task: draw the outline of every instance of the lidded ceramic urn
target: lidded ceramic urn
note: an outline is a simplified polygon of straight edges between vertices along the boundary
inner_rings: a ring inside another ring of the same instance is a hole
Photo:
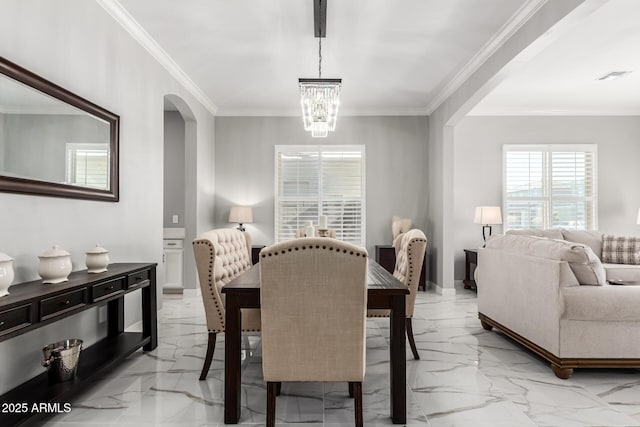
[[[95,247],[87,251],[86,252],[86,265],[89,273],[99,273],[107,271],[107,267],[109,263],[109,257],[108,255],[109,251],[97,244]]]
[[[13,259],[4,253],[0,253],[0,298],[9,294],[8,289],[11,285],[14,278]]]
[[[54,284],[64,282],[68,280],[68,276],[72,269],[71,257],[68,252],[56,245],[54,245],[51,250],[47,251],[39,256],[40,261],[38,270],[38,274],[43,278],[43,283],[50,283]]]

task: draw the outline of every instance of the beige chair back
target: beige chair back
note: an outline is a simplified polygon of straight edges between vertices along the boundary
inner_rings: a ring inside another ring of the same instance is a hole
[[[367,250],[343,241],[323,238],[302,238],[276,244],[262,250],[260,256],[263,371],[265,381],[341,381],[362,382],[365,370],[365,340],[367,292]]]
[[[196,238],[192,243],[206,316],[208,332],[225,332],[225,309],[224,298],[221,290],[224,285],[251,267],[251,239],[249,234],[235,229],[215,229],[204,233]]]
[[[300,238],[305,237],[305,229],[304,227],[296,230],[296,238]],[[328,236],[325,237],[329,237],[335,239],[337,234],[335,229],[328,228]],[[318,232],[319,228],[315,225],[315,237],[318,237]]]
[[[426,249],[427,241],[425,234],[419,229],[412,229],[402,235],[399,247],[396,251],[396,262],[393,275],[408,287],[410,291],[406,301],[406,317],[412,317],[414,312],[414,308]]]

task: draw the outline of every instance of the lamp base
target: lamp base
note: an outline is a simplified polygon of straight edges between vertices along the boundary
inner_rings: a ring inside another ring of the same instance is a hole
[[[237,228],[239,231],[244,232],[245,230],[245,228],[242,223],[239,223],[238,227]]]
[[[483,225],[482,232],[484,244],[483,245],[484,248],[486,245],[487,236],[488,237],[490,237],[492,233],[492,226],[490,225]],[[486,235],[485,230],[487,227],[489,231],[488,236]]]

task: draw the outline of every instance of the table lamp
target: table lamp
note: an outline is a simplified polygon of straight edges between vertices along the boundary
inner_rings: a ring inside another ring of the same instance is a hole
[[[492,234],[492,225],[502,224],[501,210],[500,207],[494,206],[480,206],[475,208],[474,223],[483,225],[482,233],[483,235],[483,240],[486,244],[486,238]],[[489,231],[488,236],[486,235],[485,230],[487,227]]]
[[[253,223],[252,208],[247,206],[233,206],[230,211],[229,218],[229,222],[240,224],[237,229],[244,232],[245,230],[242,224]]]

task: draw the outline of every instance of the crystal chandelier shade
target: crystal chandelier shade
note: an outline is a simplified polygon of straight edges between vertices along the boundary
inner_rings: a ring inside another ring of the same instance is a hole
[[[299,83],[304,127],[305,131],[311,131],[313,137],[327,137],[329,131],[335,131],[339,102],[339,95],[341,83],[341,79],[319,79],[299,79]]]

